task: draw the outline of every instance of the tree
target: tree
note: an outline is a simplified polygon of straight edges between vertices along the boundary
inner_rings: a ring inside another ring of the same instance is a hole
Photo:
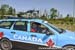
[[[8,15],[12,15],[15,16],[16,12],[15,8],[10,7],[8,11]]]
[[[68,13],[66,17],[69,18],[70,16]]]
[[[9,5],[3,4],[5,5],[1,5],[1,14],[3,15],[7,15],[7,13],[9,9]]]
[[[13,12],[14,17],[16,15],[16,11],[14,7]]]
[[[0,10],[0,16],[1,14],[1,8]]]
[[[5,12],[5,9],[1,8],[1,12],[0,10],[1,14],[1,16],[4,16]]]
[[[1,5],[0,12],[0,16],[2,16],[2,18],[7,15],[15,15],[16,14],[16,10],[10,6],[5,4],[3,5]]]
[[[7,15],[7,13],[9,9],[9,5],[3,4],[5,5],[1,5],[0,12],[0,18],[4,18],[4,15]]]
[[[9,6],[8,15],[12,15],[13,13],[13,9],[14,8],[10,7]]]
[[[57,10],[55,8],[52,8],[50,9],[51,15],[52,20],[53,18],[57,17]]]

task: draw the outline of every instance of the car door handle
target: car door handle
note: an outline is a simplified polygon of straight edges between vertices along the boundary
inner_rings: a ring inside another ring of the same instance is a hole
[[[17,34],[15,32],[11,32],[13,34]]]
[[[33,37],[38,37],[35,35],[30,35]]]

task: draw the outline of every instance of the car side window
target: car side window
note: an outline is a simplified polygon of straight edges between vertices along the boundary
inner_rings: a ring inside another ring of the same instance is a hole
[[[48,28],[42,24],[35,22],[31,22],[31,32],[39,33],[44,34],[49,34],[53,32],[48,29],[50,28]]]
[[[27,22],[23,22],[19,21],[14,24],[14,28],[12,29],[16,30],[25,31],[27,31]]]
[[[4,21],[0,22],[0,28],[10,29],[13,23],[13,21]]]

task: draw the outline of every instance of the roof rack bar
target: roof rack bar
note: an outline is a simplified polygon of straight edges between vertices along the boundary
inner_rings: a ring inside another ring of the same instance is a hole
[[[12,17],[9,16],[5,18],[8,19],[40,19],[36,17],[27,17],[29,18],[25,17]]]

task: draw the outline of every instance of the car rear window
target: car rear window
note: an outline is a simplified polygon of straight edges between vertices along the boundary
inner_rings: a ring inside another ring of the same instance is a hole
[[[17,21],[14,26],[13,29],[16,30],[23,31],[27,31],[27,22],[25,21],[26,22],[22,21]]]
[[[11,25],[12,27],[13,22],[11,21],[2,21],[4,22],[0,22],[0,28],[3,28],[10,29]]]

